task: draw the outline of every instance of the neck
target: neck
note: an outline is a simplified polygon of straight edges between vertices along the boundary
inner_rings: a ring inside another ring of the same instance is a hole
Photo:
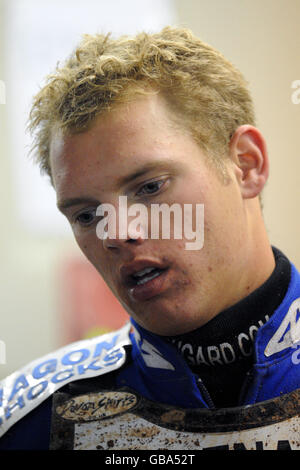
[[[251,201],[254,207],[252,211],[249,211],[248,224],[252,237],[249,243],[249,254],[245,271],[249,275],[246,284],[251,287],[245,291],[245,295],[248,295],[262,285],[270,276],[274,270],[275,266],[275,261],[273,252],[265,226],[258,200],[256,201]]]
[[[249,295],[261,286],[271,275],[275,268],[275,261],[274,256],[264,223],[258,200],[249,201],[250,208],[247,213],[247,219],[248,231],[251,235],[248,239],[241,242],[240,254],[244,261],[241,263],[239,272],[237,274],[235,282],[232,283],[232,296],[229,303],[222,308],[227,308]]]

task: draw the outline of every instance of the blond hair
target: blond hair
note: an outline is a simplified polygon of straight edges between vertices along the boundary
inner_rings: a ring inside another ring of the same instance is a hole
[[[54,73],[47,77],[47,83],[34,98],[29,120],[29,129],[35,136],[32,150],[36,150],[35,157],[41,169],[51,177],[51,170],[49,160],[49,149],[52,129],[58,126],[63,132],[78,133],[87,130],[93,123],[97,116],[108,111],[119,104],[134,100],[138,94],[158,92],[164,96],[176,117],[192,135],[203,150],[209,155],[213,156],[214,163],[222,167],[222,159],[228,154],[228,144],[236,128],[243,124],[255,124],[253,106],[246,82],[241,73],[215,49],[194,36],[192,32],[184,28],[166,27],[160,32],[153,34],[140,33],[133,37],[123,36],[115,40],[111,35],[85,35],[78,47],[62,67],[57,67]]]

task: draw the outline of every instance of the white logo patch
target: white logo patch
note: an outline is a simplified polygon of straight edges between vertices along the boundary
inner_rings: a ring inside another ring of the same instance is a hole
[[[134,328],[134,333],[137,344],[139,348],[144,361],[147,366],[153,368],[158,368],[162,369],[175,370],[174,366],[168,361],[163,357],[159,350],[158,350],[150,343],[145,339],[142,340],[140,335],[138,331]]]
[[[265,349],[264,353],[266,357],[270,357],[270,356],[283,350],[291,347],[300,341],[300,322],[297,316],[300,316],[300,297],[293,301],[289,308],[289,309],[280,326],[268,343]]]

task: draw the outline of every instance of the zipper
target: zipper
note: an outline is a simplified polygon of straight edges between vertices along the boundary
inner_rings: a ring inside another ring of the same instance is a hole
[[[215,406],[213,401],[202,380],[200,377],[196,376],[196,380],[197,386],[200,392],[207,404],[209,409],[215,409]]]

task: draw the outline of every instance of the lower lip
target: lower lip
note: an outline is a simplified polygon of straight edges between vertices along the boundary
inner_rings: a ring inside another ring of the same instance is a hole
[[[136,301],[144,301],[156,296],[160,294],[164,290],[164,286],[166,278],[168,274],[168,268],[167,270],[162,271],[160,275],[152,279],[141,285],[137,285],[129,289],[129,293],[131,298]]]

